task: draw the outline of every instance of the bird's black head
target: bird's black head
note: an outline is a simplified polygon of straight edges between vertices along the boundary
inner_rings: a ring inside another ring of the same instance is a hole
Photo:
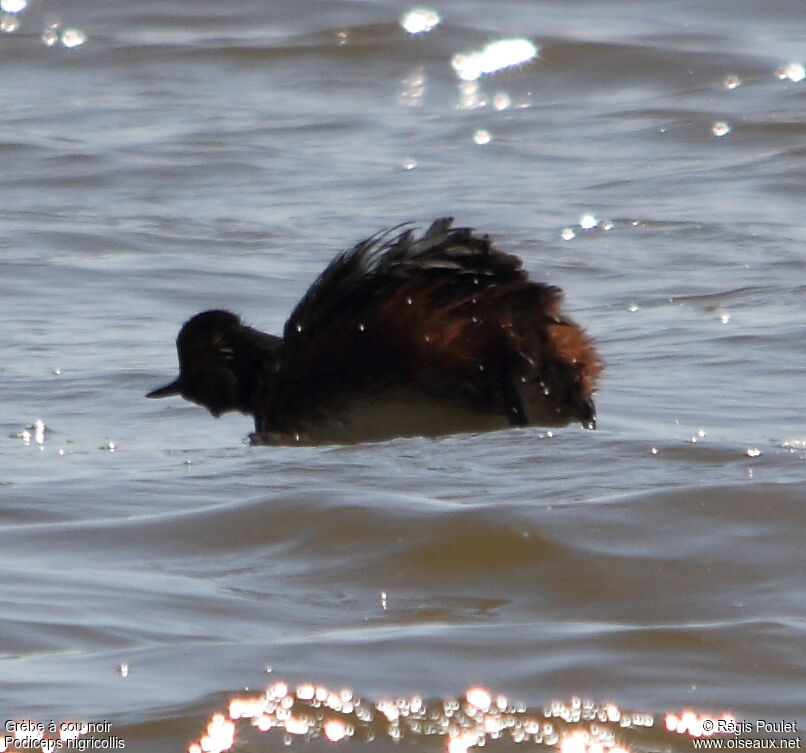
[[[222,310],[209,310],[196,315],[187,321],[180,330],[176,341],[180,370],[179,376],[172,382],[148,393],[147,397],[155,398],[177,395],[205,407],[215,416],[230,411],[255,412],[260,389],[265,387],[266,375],[270,370],[281,343],[280,339],[245,326],[235,314]]]

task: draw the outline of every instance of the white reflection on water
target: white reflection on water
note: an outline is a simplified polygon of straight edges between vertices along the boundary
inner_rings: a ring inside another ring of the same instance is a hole
[[[397,742],[431,737],[444,738],[447,753],[466,753],[469,749],[484,746],[487,741],[502,740],[554,748],[560,753],[627,753],[656,747],[661,734],[665,749],[674,750],[676,737],[709,737],[722,728],[715,722],[731,719],[731,715],[703,715],[691,710],[668,713],[657,719],[651,714],[623,711],[613,703],[601,704],[575,696],[567,703],[556,701],[539,710],[531,710],[481,686],[470,687],[463,697],[426,701],[420,696],[385,698],[374,702],[358,697],[349,689],[335,691],[310,683],[301,684],[293,692],[284,681],[271,684],[261,695],[231,698],[227,712],[214,713],[200,739],[188,746],[188,753],[222,753],[233,748],[237,737],[246,735],[250,727],[264,733],[276,728],[284,731],[287,743],[292,742],[288,735],[303,736],[307,741],[320,736],[332,742],[352,738],[368,742],[385,737]],[[646,742],[641,739],[642,731],[648,735]],[[629,731],[629,748],[624,734]]]
[[[422,104],[427,82],[425,71],[422,67],[418,67],[410,72],[402,81],[402,89],[399,95],[398,100],[401,105],[408,106],[421,106]]]
[[[486,106],[488,100],[486,96],[481,90],[477,81],[463,81],[459,84],[460,102],[459,107],[462,109],[474,109]]]
[[[41,39],[44,44],[49,47],[53,47],[59,40],[59,33],[60,23],[57,21],[51,21],[42,33]]]
[[[722,137],[729,134],[731,130],[730,125],[724,121],[716,121],[712,126],[712,132],[714,136],[718,137]]]
[[[494,96],[493,101],[493,106],[495,110],[500,111],[507,109],[511,106],[511,97],[505,92],[499,92]]]
[[[19,28],[19,20],[15,15],[3,13],[5,14],[0,14],[0,31],[8,33],[13,33]]]
[[[587,213],[582,215],[579,222],[581,228],[585,230],[589,230],[595,228],[598,224],[598,220],[595,215],[591,213]]]
[[[493,73],[506,68],[528,62],[539,55],[539,47],[529,40],[522,38],[500,40],[490,43],[480,50],[456,53],[452,59],[452,65],[459,78],[466,81],[474,81],[483,75]]]
[[[417,34],[427,32],[431,30],[439,24],[440,20],[439,14],[434,10],[427,8],[416,8],[402,15],[400,22],[402,27],[408,32],[412,34]]]
[[[6,13],[15,14],[20,13],[26,9],[27,5],[27,0],[0,0],[0,10]]]
[[[806,79],[806,69],[802,63],[798,62],[792,62],[787,65],[778,68],[775,75],[782,80],[788,80],[792,82],[800,82]]]
[[[64,47],[69,48],[73,48],[78,47],[84,44],[86,40],[86,36],[84,32],[79,29],[73,28],[65,28],[61,35],[61,42]]]

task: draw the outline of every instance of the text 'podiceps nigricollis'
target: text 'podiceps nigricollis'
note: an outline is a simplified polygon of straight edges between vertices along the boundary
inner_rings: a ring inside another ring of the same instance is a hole
[[[174,382],[148,393],[148,397],[179,395],[208,409],[214,416],[237,410],[255,417],[254,442],[277,444],[375,441],[400,436],[433,435],[535,424],[555,427],[576,420],[593,429],[597,420],[592,397],[602,363],[588,335],[561,311],[562,291],[557,287],[530,280],[517,257],[495,249],[488,238],[465,228],[452,228],[450,217],[436,220],[420,238],[409,229],[394,235],[395,229],[376,234],[337,256],[309,289],[286,322],[282,339],[245,326],[235,314],[221,310],[203,311],[183,324],[177,339],[180,374]]]

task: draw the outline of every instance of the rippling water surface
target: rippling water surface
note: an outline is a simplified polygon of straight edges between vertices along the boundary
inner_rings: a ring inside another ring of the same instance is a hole
[[[450,700],[476,684],[506,695],[514,719],[578,697],[655,717],[652,729],[613,723],[616,743],[637,751],[689,749],[687,737],[664,731],[664,714],[682,711],[806,723],[805,491],[806,95],[802,2],[440,2],[419,35],[406,32],[400,19],[412,6],[391,2],[255,2],[3,3],[0,41],[0,312],[4,329],[0,457],[0,709],[4,719],[105,721],[128,751],[178,751],[199,739],[212,712],[280,680],[351,689],[370,704],[395,695]],[[253,325],[277,333],[298,297],[335,252],[382,227],[446,215],[493,235],[501,248],[520,254],[534,276],[565,288],[568,309],[595,337],[608,366],[598,397],[598,431],[529,429],[345,447],[259,448],[243,444],[251,422],[241,415],[216,420],[182,400],[146,401],[142,395],[174,374],[176,329],[191,314],[211,306],[234,309]],[[461,67],[491,44],[508,38],[535,46],[532,59],[484,73]],[[386,716],[377,731],[355,717],[348,750],[388,750]],[[240,724],[241,750],[276,749],[283,733],[254,734]],[[400,745],[445,749],[448,731],[403,733]],[[314,731],[286,739],[295,750],[322,749]]]

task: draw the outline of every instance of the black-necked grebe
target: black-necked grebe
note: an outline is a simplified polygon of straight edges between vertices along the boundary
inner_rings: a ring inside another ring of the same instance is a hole
[[[286,322],[282,339],[245,326],[235,314],[220,310],[204,311],[186,322],[176,338],[180,370],[177,380],[148,394],[148,398],[178,395],[207,408],[214,415],[237,410],[255,417],[254,442],[278,444],[376,441],[399,436],[434,435],[536,424],[556,427],[578,419],[586,428],[595,428],[596,416],[592,396],[602,364],[591,340],[576,323],[561,313],[562,290],[529,279],[518,258],[495,249],[487,236],[476,235],[469,228],[452,228],[450,217],[437,220],[420,238],[409,229],[395,235],[395,228],[372,236],[337,256],[310,288]]]

